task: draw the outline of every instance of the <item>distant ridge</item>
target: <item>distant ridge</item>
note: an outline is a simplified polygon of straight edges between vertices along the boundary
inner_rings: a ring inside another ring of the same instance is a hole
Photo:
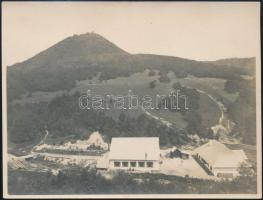
[[[217,65],[230,66],[238,67],[242,67],[250,69],[253,69],[255,67],[256,63],[256,58],[254,57],[247,57],[245,58],[230,58],[220,59],[213,61],[204,61],[204,63],[209,63]]]
[[[45,50],[41,52],[29,59],[23,62],[12,65],[15,67],[18,66],[22,66],[28,69],[36,68],[41,67],[51,67],[60,65],[66,67],[71,64],[75,62],[79,63],[88,61],[90,59],[92,60],[105,58],[128,55],[128,53],[118,47],[114,44],[98,34],[93,32],[89,32],[87,33],[78,35],[74,34],[73,36],[68,37]]]
[[[23,62],[10,66],[7,71],[8,93],[9,98],[18,98],[22,94],[38,91],[49,91],[68,90],[75,87],[77,81],[91,79],[100,73],[100,81],[112,79],[119,77],[126,77],[138,72],[142,72],[146,69],[160,71],[160,75],[164,78],[169,71],[173,71],[177,77],[184,78],[190,75],[198,77],[209,77],[227,79],[238,79],[242,75],[253,75],[251,68],[254,62],[254,58],[236,59],[229,59],[206,62],[202,62],[178,57],[148,54],[131,54],[123,50],[97,33],[92,32],[83,34],[70,36]]]

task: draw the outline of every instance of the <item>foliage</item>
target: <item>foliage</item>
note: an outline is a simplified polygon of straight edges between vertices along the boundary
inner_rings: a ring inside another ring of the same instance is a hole
[[[201,62],[175,57],[141,54],[131,55],[97,34],[85,34],[83,35],[69,37],[30,59],[7,68],[8,121],[8,131],[10,135],[9,139],[13,142],[18,143],[30,141],[38,141],[43,135],[43,127],[47,124],[52,132],[51,136],[55,138],[73,135],[77,138],[81,137],[82,133],[100,129],[108,135],[130,135],[132,131],[138,131],[142,134],[146,134],[141,130],[137,130],[132,127],[136,121],[125,122],[123,126],[116,123],[113,119],[105,117],[104,113],[92,111],[82,111],[76,110],[77,103],[76,99],[69,99],[72,97],[65,97],[65,100],[57,99],[48,104],[43,103],[31,105],[20,106],[12,104],[14,99],[18,99],[23,94],[30,94],[36,91],[48,91],[69,90],[75,87],[77,81],[91,79],[99,74],[99,80],[103,81],[119,77],[126,77],[138,72],[143,72],[146,68],[151,71],[158,70],[160,75],[160,81],[169,82],[167,74],[170,71],[174,72],[177,77],[184,77],[191,75],[198,77],[207,77],[222,78],[228,80],[225,90],[234,91],[239,90],[240,95],[234,104],[229,106],[228,110],[231,117],[237,123],[234,132],[243,137],[243,142],[255,144],[255,102],[255,91],[249,91],[249,86],[254,86],[255,83],[246,85],[246,81],[242,81],[241,76],[250,74],[247,68],[240,65],[241,61],[230,61],[236,65],[230,67],[225,61],[219,65],[212,62]],[[189,125],[187,131],[194,132],[201,131],[206,134],[207,130],[202,127],[202,119],[199,113],[195,112],[198,106],[198,100],[192,100],[190,107],[193,108],[193,113],[184,114]],[[193,99],[198,98],[198,91],[185,89],[183,91]],[[170,142],[167,130],[163,135],[161,130],[159,135],[162,135],[162,141]],[[110,129],[113,124],[117,127],[114,129],[115,133]],[[155,87],[154,83],[150,83],[150,87]],[[153,128],[149,126],[147,132]],[[237,88],[232,83],[238,84]],[[249,66],[251,62],[246,61]],[[124,128],[124,125],[130,128]]]
[[[155,76],[156,75],[155,71],[151,70],[150,70],[148,74],[148,76]]]
[[[168,74],[162,73],[161,74],[158,80],[162,83],[167,83],[171,82],[171,81],[167,75]]]
[[[210,180],[203,180],[191,178],[186,178],[174,176],[170,176],[159,174],[131,174],[120,172],[115,174],[112,179],[105,179],[102,175],[98,174],[95,170],[91,169],[74,168],[72,169],[60,171],[56,177],[50,173],[18,171],[9,170],[8,185],[9,194],[24,194],[28,195],[33,194],[107,194],[243,194],[245,193],[256,194],[256,179],[252,180],[237,179],[233,181],[226,181],[218,182]],[[165,180],[168,183],[164,183]],[[137,181],[139,178],[140,182]]]
[[[235,82],[235,87],[239,94],[239,95],[235,102],[234,102],[228,106],[228,113],[230,117],[236,124],[232,133],[241,137],[243,143],[250,144],[256,144],[256,102],[255,79],[251,79],[253,80],[240,80]]]
[[[186,134],[182,131],[180,131],[175,128],[171,129],[159,123],[154,119],[149,118],[147,115],[143,114],[136,118],[132,118],[124,113],[121,113],[117,121],[109,117],[107,117],[103,111],[88,109],[84,110],[79,108],[78,103],[79,94],[77,92],[74,96],[66,95],[54,98],[50,103],[41,103],[21,105],[14,105],[10,106],[8,122],[9,141],[19,144],[29,141],[39,141],[45,136],[44,127],[46,127],[49,131],[49,138],[58,140],[65,137],[74,135],[74,139],[78,139],[82,137],[83,133],[87,133],[89,134],[95,131],[99,131],[106,136],[106,139],[109,143],[112,137],[139,136],[159,136],[161,145],[179,145],[187,143],[189,140]]]
[[[157,81],[155,80],[154,80],[149,83],[149,87],[153,89],[154,87],[155,89]]]
[[[158,70],[160,73],[160,82],[170,82],[170,79],[166,75],[169,71],[173,71],[177,77],[185,78],[188,75],[193,75],[197,77],[210,77],[228,79],[238,79],[242,75],[249,75],[250,73],[242,67],[237,66],[217,65],[213,63],[206,63],[175,57],[141,54],[133,55],[129,54],[99,35],[95,34],[86,34],[82,35],[69,37],[46,50],[27,60],[21,63],[16,64],[7,68],[7,83],[8,99],[11,101],[18,98],[23,94],[38,91],[47,91],[68,90],[76,87],[76,81],[90,79],[100,73],[99,81],[107,80],[119,77],[126,77],[138,72],[142,72],[148,68],[153,75],[153,70]]]
[[[239,80],[227,80],[225,84],[225,90],[229,93],[235,93],[239,91],[240,90],[239,86],[238,82],[239,84]]]
[[[180,90],[182,87],[180,83],[181,82],[175,82],[174,84],[173,82],[173,87],[172,85],[173,89],[178,90]]]

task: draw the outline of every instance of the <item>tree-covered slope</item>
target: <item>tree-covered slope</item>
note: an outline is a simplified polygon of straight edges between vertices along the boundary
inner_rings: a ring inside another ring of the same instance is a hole
[[[23,62],[8,67],[7,74],[7,89],[9,99],[17,98],[22,94],[29,92],[40,91],[54,91],[73,88],[78,80],[90,79],[101,72],[101,81],[123,76],[128,76],[136,72],[142,72],[147,68],[160,70],[162,74],[173,70],[177,76],[184,77],[188,74],[200,77],[212,77],[230,79],[237,79],[241,75],[245,75],[249,73],[241,67],[218,66],[211,63],[205,63],[176,57],[140,54],[136,55],[129,54],[98,34],[92,33],[86,33],[88,34],[76,35],[67,38],[59,42],[46,50]]]

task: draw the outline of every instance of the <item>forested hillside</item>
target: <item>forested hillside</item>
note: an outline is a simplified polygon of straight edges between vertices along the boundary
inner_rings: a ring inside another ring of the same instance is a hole
[[[149,118],[144,113],[137,118],[132,118],[128,116],[123,112],[117,121],[111,118],[106,116],[104,112],[92,109],[88,110],[83,110],[79,108],[78,103],[79,94],[78,93],[72,96],[66,95],[53,99],[50,103],[29,104],[22,106],[20,105],[10,106],[8,118],[8,124],[9,140],[13,143],[24,143],[30,141],[39,141],[45,136],[45,129],[48,129],[50,133],[49,138],[54,139],[58,142],[63,142],[62,138],[70,138],[74,140],[81,138],[87,138],[89,134],[95,131],[99,131],[106,136],[106,140],[110,143],[111,137],[134,136],[156,136],[160,137],[161,146],[178,145],[182,145],[191,141],[183,130],[178,130],[175,128],[169,128],[153,119]]]
[[[78,92],[73,95],[69,92],[74,89],[80,81],[90,81],[96,77],[100,83],[104,82],[105,91],[111,91],[112,86],[107,84],[107,80],[117,79],[121,77],[129,77],[136,73],[143,73],[146,69],[150,70],[149,77],[154,77],[154,81],[144,83],[135,87],[142,87],[141,92],[146,91],[145,87],[153,91],[164,86],[169,88],[172,83],[167,73],[173,72],[178,79],[190,78],[190,76],[204,79],[211,78],[225,82],[225,91],[230,94],[238,94],[237,99],[229,103],[227,112],[236,125],[231,133],[233,137],[239,138],[241,142],[255,144],[256,131],[255,116],[255,82],[253,78],[255,66],[255,58],[239,59],[230,59],[207,62],[202,62],[176,57],[145,54],[129,54],[98,34],[91,33],[76,35],[65,39],[25,61],[8,67],[7,74],[8,116],[8,127],[9,141],[17,144],[40,140],[43,136],[45,126],[50,130],[50,138],[62,138],[67,137],[80,138],[84,135],[98,130],[107,136],[108,140],[114,136],[160,136],[161,145],[181,145],[192,142],[188,139],[188,134],[196,134],[202,138],[209,138],[214,137],[209,127],[203,124],[210,124],[209,119],[202,119],[202,112],[212,112],[214,104],[208,103],[202,95],[203,104],[207,104],[212,108],[199,109],[200,100],[199,93],[195,88],[191,89],[181,86],[179,82],[176,87],[186,93],[190,98],[191,108],[189,112],[180,111],[182,114],[181,118],[187,123],[185,129],[174,128],[170,129],[143,114],[136,118],[123,114],[117,121],[100,111],[90,110],[81,111],[78,106]],[[25,105],[15,104],[14,100],[20,99],[21,95],[28,96],[40,91],[51,92],[64,91],[66,95],[53,99],[49,102],[29,103]],[[118,83],[116,88],[121,88],[123,83]],[[219,113],[210,113],[216,117]],[[158,73],[158,77],[154,76]]]
[[[89,79],[101,72],[100,80],[106,80],[118,77],[128,76],[136,72],[142,72],[146,69],[155,69],[165,73],[172,70],[179,77],[185,77],[189,74],[199,77],[211,77],[229,79],[238,79],[242,75],[246,75],[250,73],[241,66],[234,66],[230,67],[226,65],[222,66],[218,66],[211,63],[205,63],[176,57],[152,55],[146,55],[142,54],[136,55],[129,54],[99,35],[94,33],[89,33],[81,35],[76,35],[69,37],[31,58],[21,63],[8,67],[7,78],[8,94],[9,100],[17,98],[24,93],[38,91],[54,91],[64,89],[70,89],[75,86],[77,80],[82,80]]]

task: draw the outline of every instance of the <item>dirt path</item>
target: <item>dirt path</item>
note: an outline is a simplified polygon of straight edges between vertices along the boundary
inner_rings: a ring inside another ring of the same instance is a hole
[[[142,107],[141,108],[146,115],[156,120],[160,121],[160,122],[168,127],[171,127],[173,124],[170,122],[164,119],[152,114],[153,113],[151,113],[147,111]]]

